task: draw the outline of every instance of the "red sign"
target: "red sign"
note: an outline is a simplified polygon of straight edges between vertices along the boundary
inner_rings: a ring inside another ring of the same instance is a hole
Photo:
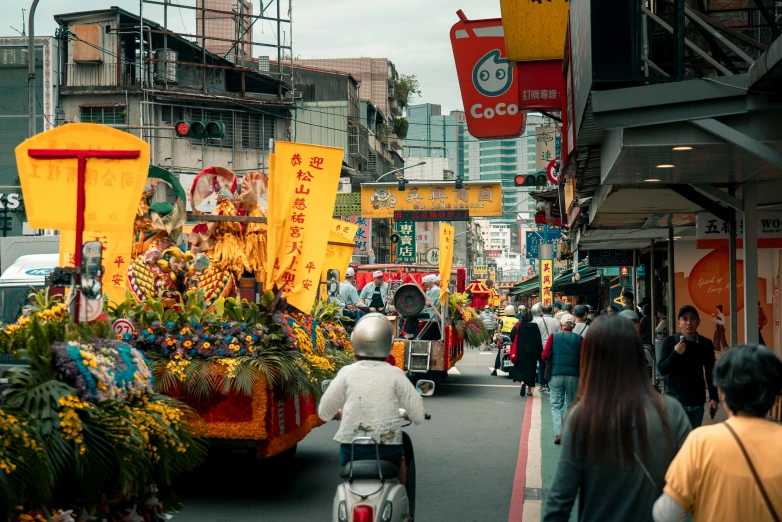
[[[519,62],[516,68],[518,76],[519,90],[519,108],[523,110],[561,110],[563,94],[562,83],[562,60],[551,60],[536,62]]]
[[[626,266],[622,266],[620,269],[620,275],[624,276],[628,276],[629,274],[629,268]]]
[[[501,257],[502,251],[503,250],[487,250],[487,257],[492,258],[497,258]]]
[[[558,159],[553,159],[555,160],[550,161],[546,169],[546,174],[548,178],[554,185],[558,185],[558,178],[554,176],[554,172],[556,169]]]
[[[466,120],[469,132],[477,138],[501,138],[518,136],[524,131],[526,116],[521,110],[519,103],[519,83],[516,68],[511,67],[507,58],[502,19],[468,20],[461,10],[457,12],[460,19],[451,29],[450,35],[465,112]]]

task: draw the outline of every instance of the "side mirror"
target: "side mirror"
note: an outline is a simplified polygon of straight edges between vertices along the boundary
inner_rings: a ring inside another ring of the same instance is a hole
[[[416,382],[416,389],[422,397],[429,397],[434,395],[435,385],[434,381],[428,380],[420,380]]]
[[[98,241],[91,241],[83,244],[80,270],[81,278],[81,292],[85,299],[90,300],[96,300],[102,298],[102,277],[103,273],[102,264],[102,243]]]
[[[330,380],[323,380],[321,384],[322,392],[325,393],[327,389],[332,382],[334,380],[328,379]]]

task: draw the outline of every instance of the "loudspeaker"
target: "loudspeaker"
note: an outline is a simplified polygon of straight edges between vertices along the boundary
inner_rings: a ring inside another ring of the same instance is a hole
[[[408,283],[400,286],[396,291],[394,295],[394,306],[397,312],[403,316],[416,316],[422,311],[426,304],[425,295],[418,286],[413,283]]]

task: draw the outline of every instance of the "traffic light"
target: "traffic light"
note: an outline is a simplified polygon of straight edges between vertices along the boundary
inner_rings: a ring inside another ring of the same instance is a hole
[[[541,170],[531,174],[525,175],[520,174],[515,176],[514,182],[515,186],[534,187],[540,187],[548,185],[548,180],[544,170]]]
[[[225,126],[223,122],[219,121],[209,121],[191,120],[189,121],[180,121],[175,124],[175,131],[178,137],[186,137],[194,139],[222,139],[225,135]]]

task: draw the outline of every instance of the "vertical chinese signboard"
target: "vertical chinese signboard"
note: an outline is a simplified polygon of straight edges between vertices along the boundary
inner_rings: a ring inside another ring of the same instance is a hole
[[[269,253],[269,260],[273,260],[271,282],[283,288],[289,304],[304,312],[309,312],[314,302],[327,251],[327,245],[332,227],[332,216],[341,169],[342,149],[278,141],[270,179],[270,196],[269,229],[279,230],[279,234],[271,244],[275,249]],[[276,208],[273,199],[278,194],[288,209]]]
[[[353,255],[369,256],[370,250],[372,249],[371,230],[371,219],[354,216],[347,216],[342,218],[342,220],[359,226],[355,236],[355,247]]]
[[[551,161],[558,158],[557,153],[559,150],[561,153],[561,134],[559,129],[551,126],[545,127],[537,127],[535,131],[536,137],[536,170],[545,170]]]
[[[453,258],[454,246],[454,227],[444,223],[440,223],[440,255],[439,264],[440,286],[440,304],[442,308],[446,305],[448,297],[448,290],[450,281]]]
[[[553,295],[552,291],[553,283],[553,259],[543,259],[539,261],[540,263],[540,293],[542,305],[551,305],[553,302]]]
[[[417,260],[415,236],[416,232],[415,222],[396,222],[395,224],[396,230],[400,238],[399,242],[397,245],[397,263],[409,263],[414,264]]]

